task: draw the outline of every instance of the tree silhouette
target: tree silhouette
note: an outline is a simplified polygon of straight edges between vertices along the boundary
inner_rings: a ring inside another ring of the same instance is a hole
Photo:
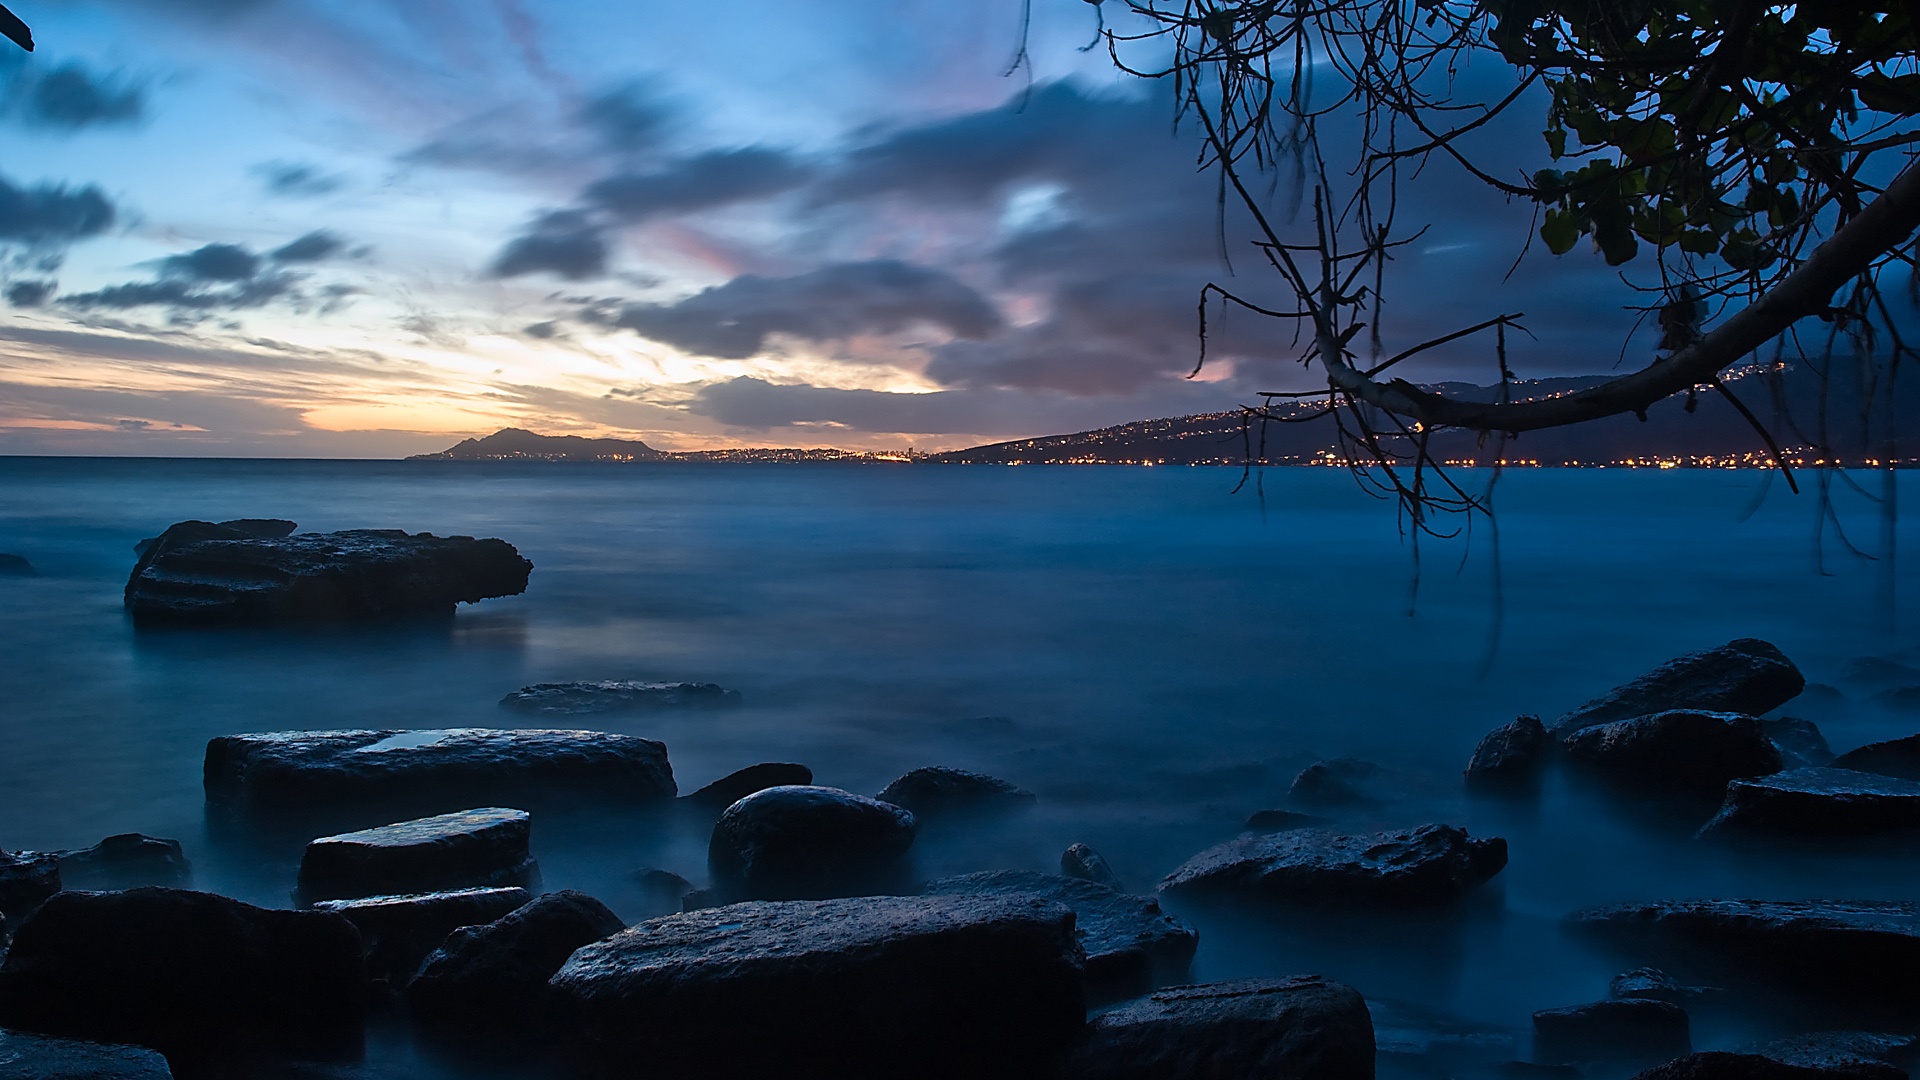
[[[28,52],[34,51],[35,45],[29,27],[10,10],[0,3],[0,34],[12,41]]]

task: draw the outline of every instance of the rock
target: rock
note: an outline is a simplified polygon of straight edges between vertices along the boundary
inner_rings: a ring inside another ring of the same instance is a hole
[[[216,523],[197,521],[181,522],[172,527],[176,532],[174,542],[183,543],[203,539],[222,539],[277,538],[289,535],[298,529],[297,522],[281,519],[232,519]],[[135,543],[132,548],[137,556],[144,556],[160,538],[150,536]]]
[[[1724,968],[1772,977],[1805,992],[1848,1001],[1904,1003],[1920,1001],[1920,982],[1911,977],[1920,961],[1920,901],[1778,901],[1734,899],[1674,901],[1620,905],[1578,912],[1568,917],[1570,927],[1644,957],[1705,958]]]
[[[1757,718],[1737,713],[1673,710],[1588,726],[1566,737],[1562,743],[1571,761],[1613,783],[1636,788],[1699,795],[1720,796],[1730,780],[1779,772],[1784,762]]]
[[[1370,804],[1379,801],[1367,788],[1367,783],[1380,773],[1380,767],[1375,763],[1359,759],[1341,758],[1314,762],[1296,775],[1289,789],[1289,798],[1298,804],[1322,807],[1334,807]]]
[[[1546,1064],[1518,1061],[1500,1063],[1494,1074],[1504,1080],[1581,1080],[1583,1074],[1576,1066],[1561,1064]]]
[[[1084,952],[1088,995],[1095,1003],[1122,999],[1186,979],[1198,942],[1198,934],[1183,921],[1164,912],[1155,899],[1123,893],[1111,887],[1079,879],[1026,871],[1006,870],[967,874],[926,883],[922,895],[990,898],[1028,896],[1063,905],[1075,913],[1075,934]]]
[[[1906,1071],[1920,1061],[1920,1039],[1913,1035],[1852,1031],[1820,1031],[1774,1040],[1750,1051],[1779,1062],[1851,1077],[1906,1077]]]
[[[1250,979],[1161,990],[1098,1016],[1087,1025],[1086,1039],[1069,1066],[1068,1075],[1077,1080],[1207,1080],[1234,1077],[1280,1077],[1304,1080],[1372,1080],[1375,1064],[1374,1027],[1365,1002],[1352,988],[1313,975],[1282,979]]]
[[[65,888],[96,890],[149,886],[182,887],[191,881],[192,869],[178,841],[130,833],[111,836],[89,848],[60,852],[57,856],[61,880]]]
[[[548,981],[577,949],[623,931],[626,925],[605,905],[584,893],[565,891],[547,894],[495,921],[454,931],[426,960],[406,988],[406,999],[417,1024],[444,1037],[480,1037],[492,1042],[541,1037],[548,1029]]]
[[[1906,1073],[1886,1065],[1872,1071],[1835,1070],[1787,1063],[1760,1055],[1712,1051],[1685,1056],[1639,1073],[1632,1080],[1903,1080]]]
[[[526,883],[537,870],[529,851],[530,814],[516,809],[488,807],[440,815],[316,839],[305,846],[298,877],[300,894],[308,900],[335,899]]]
[[[1029,898],[867,897],[851,899],[745,903],[651,920],[576,951],[551,981],[557,1018],[574,1064],[591,1075],[719,1078],[901,1076],[951,1078],[1023,1075],[1064,1054],[1081,1033],[1084,1021],[1081,957],[1069,909]]]
[[[893,884],[897,862],[911,846],[918,827],[914,815],[901,807],[830,787],[781,786],[763,790],[732,804],[714,825],[709,845],[708,866],[718,892],[731,898],[770,899],[822,898],[883,889]]]
[[[1464,775],[1469,789],[1487,792],[1522,790],[1537,785],[1552,742],[1538,716],[1524,715],[1486,735],[1475,748]]]
[[[0,1080],[174,1080],[164,1056],[144,1047],[73,1039],[54,1038],[0,1030]]]
[[[368,980],[378,988],[400,988],[419,968],[423,960],[459,928],[491,922],[532,901],[532,895],[522,887],[465,889],[421,894],[377,896],[352,900],[321,901],[313,909],[341,914],[356,926],[361,936]]]
[[[523,593],[533,565],[503,540],[409,534],[399,530],[356,530],[262,538],[202,522],[182,522],[163,532],[140,558],[125,588],[124,601],[137,626],[169,624],[216,625],[356,621],[451,615],[458,603]]]
[[[1906,712],[1920,710],[1920,685],[1910,685],[1889,689],[1876,694],[1872,700],[1877,704],[1890,709]]]
[[[1551,731],[1558,739],[1592,725],[1672,710],[1732,712],[1756,715],[1769,712],[1795,697],[1805,685],[1804,676],[1778,648],[1760,639],[1743,638],[1720,647],[1681,656],[1577,708],[1552,724]]]
[[[737,705],[741,698],[741,693],[710,683],[623,681],[605,680],[530,685],[508,693],[499,702],[503,707],[546,714],[568,715],[591,714],[658,708],[712,707]]]
[[[1534,1060],[1546,1063],[1612,1062],[1617,1063],[1654,1063],[1690,1053],[1691,1049],[1689,1014],[1683,1008],[1670,1002],[1648,998],[1626,998],[1534,1012]]]
[[[1832,762],[1834,755],[1818,726],[1811,721],[1795,717],[1762,718],[1761,723],[1769,739],[1780,753],[1786,769],[1824,766]]]
[[[768,788],[780,786],[810,786],[813,780],[812,770],[805,765],[786,763],[763,763],[746,767],[719,779],[684,797],[682,803],[717,815],[742,798]]]
[[[1123,889],[1118,878],[1105,858],[1098,851],[1083,843],[1076,842],[1065,849],[1061,857],[1061,873],[1067,877],[1088,881],[1115,889]]]
[[[146,1046],[164,1052],[176,1069],[262,1054],[335,1055],[359,1051],[363,1011],[361,949],[358,931],[342,916],[328,912],[269,910],[208,893],[152,887],[119,892],[64,892],[50,899],[18,928],[0,969],[0,1025],[36,1033]]]
[[[1830,763],[1833,767],[1920,781],[1920,734],[1908,737],[1869,744],[1835,757]]]
[[[876,796],[880,801],[902,807],[922,818],[959,811],[1014,811],[1031,807],[1036,801],[1035,794],[998,778],[970,771],[940,766],[933,766],[913,770],[891,782]]]
[[[0,851],[0,914],[12,920],[20,919],[63,888],[57,856],[49,853],[23,851],[9,853]]]
[[[679,910],[682,900],[695,889],[693,884],[683,876],[668,870],[643,866],[630,875],[639,886],[653,898],[668,901],[668,910]]]
[[[1609,983],[1609,996],[1615,999],[1647,999],[1667,1002],[1681,1007],[1714,992],[1712,988],[1682,985],[1664,972],[1656,968],[1642,967],[1614,976]]]
[[[1410,1074],[1426,1077],[1486,1076],[1489,1070],[1497,1071],[1522,1051],[1519,1031],[1495,1029],[1430,1012],[1423,1008],[1375,998],[1366,1002],[1372,1018],[1376,1047],[1381,1063],[1399,1067],[1388,1075]]]
[[[677,793],[665,745],[649,739],[611,733],[559,730],[462,729],[352,730],[250,734],[216,737],[208,742],[203,771],[208,797],[260,808],[294,808],[408,799],[445,805],[563,801],[587,798],[637,802],[666,801]]]
[[[27,577],[38,576],[38,570],[25,558],[16,554],[0,553],[0,576],[17,577]]]
[[[1812,837],[1860,837],[1920,830],[1920,782],[1837,768],[1805,768],[1728,784],[1724,803],[1718,814],[1699,831],[1702,837],[1737,837],[1743,835],[1792,835]]]
[[[1281,809],[1263,809],[1250,814],[1244,823],[1246,829],[1262,832],[1279,832],[1310,828],[1320,828],[1330,824],[1329,819],[1319,816]]]
[[[727,902],[714,888],[697,888],[684,893],[681,899],[681,909],[685,912],[689,912],[720,907]]]
[[[1841,678],[1846,682],[1872,685],[1913,684],[1920,681],[1920,669],[1888,657],[1858,657],[1848,664]]]
[[[1462,828],[1430,823],[1412,829],[1348,836],[1321,830],[1302,830],[1236,839],[1199,853],[1161,882],[1160,889],[1175,894],[1310,905],[1354,905],[1400,907],[1424,907],[1450,905],[1500,872],[1507,862],[1507,844],[1503,838],[1472,840]]]

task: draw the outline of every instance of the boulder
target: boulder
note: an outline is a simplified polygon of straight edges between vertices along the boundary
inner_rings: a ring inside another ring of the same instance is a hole
[[[356,926],[361,936],[368,980],[376,989],[399,988],[419,969],[421,962],[459,928],[491,922],[532,901],[532,895],[522,887],[496,887],[318,902],[313,909],[341,914]]]
[[[1617,785],[1693,795],[1719,796],[1732,779],[1772,774],[1782,769],[1782,758],[1756,717],[1736,713],[1674,710],[1587,726],[1562,740],[1571,762]]]
[[[1649,967],[1642,967],[1616,975],[1609,981],[1609,996],[1615,999],[1650,999],[1682,1006],[1713,993],[1713,988],[1683,985],[1661,970]]]
[[[210,739],[203,764],[206,790],[211,799],[259,808],[294,808],[400,800],[456,805],[562,801],[586,798],[638,802],[666,801],[678,793],[664,744],[635,736],[590,731],[465,729],[353,730],[244,734]]]
[[[1920,734],[1907,737],[1868,744],[1833,758],[1830,763],[1833,767],[1880,774],[1910,780],[1920,781]]]
[[[548,1028],[549,980],[577,949],[625,930],[625,924],[605,905],[584,893],[565,891],[547,894],[494,921],[454,931],[424,962],[406,987],[406,1001],[417,1024],[445,1038],[482,1038],[494,1043],[541,1037]]]
[[[151,887],[119,892],[64,892],[50,899],[18,927],[0,970],[0,1025],[35,1033],[145,1046],[164,1052],[176,1069],[263,1054],[335,1056],[359,1051],[363,1013],[361,947],[358,933],[345,917],[329,912],[272,910],[203,892]]]
[[[57,856],[50,853],[23,851],[11,853],[0,851],[0,914],[17,921],[63,888]]]
[[[1065,849],[1061,857],[1061,872],[1064,876],[1095,883],[1115,889],[1122,889],[1119,879],[1105,858],[1099,852],[1088,845],[1076,842]]]
[[[25,558],[16,554],[0,553],[0,577],[29,577],[38,576],[38,570]]]
[[[1647,998],[1624,998],[1540,1011],[1533,1013],[1534,1060],[1545,1063],[1572,1063],[1601,1062],[1631,1064],[1651,1064],[1687,1054],[1692,1050],[1689,1018],[1685,1009],[1671,1002]]]
[[[1094,1018],[1087,1026],[1085,1039],[1069,1065],[1068,1076],[1080,1080],[1207,1080],[1232,1077],[1283,1077],[1296,1080],[1370,1080],[1375,1074],[1375,1037],[1366,1002],[1350,987],[1315,976],[1276,979],[1250,979],[1160,990]]]
[[[410,534],[400,530],[356,530],[262,538],[203,522],[182,522],[163,532],[139,559],[125,587],[124,602],[136,625],[226,625],[358,621],[451,615],[458,603],[523,593],[533,565],[504,540]]]
[[[739,692],[708,683],[602,680],[535,684],[508,693],[500,701],[501,706],[522,711],[554,715],[577,715],[652,709],[698,708],[737,705],[742,697]]]
[[[1109,886],[1078,879],[1028,871],[1006,870],[967,874],[928,882],[922,895],[969,897],[1033,897],[1065,906],[1075,913],[1075,933],[1084,953],[1089,998],[1097,1002],[1117,1000],[1186,980],[1199,937],[1185,922],[1164,912],[1155,899],[1123,893]]]
[[[550,982],[563,1042],[578,1069],[602,1077],[719,1078],[899,1076],[955,1078],[1026,1075],[1066,1053],[1084,1028],[1083,965],[1070,910],[1027,897],[865,897],[852,899],[743,903],[651,920],[576,951]]]
[[[1824,766],[1832,762],[1834,754],[1817,725],[1811,721],[1795,717],[1763,718],[1761,722],[1769,739],[1780,753],[1786,768],[1795,768]]]
[[[1325,827],[1330,824],[1329,818],[1283,809],[1263,809],[1250,814],[1243,824],[1246,829],[1261,832],[1279,832],[1301,829]]]
[[[184,543],[196,540],[215,539],[279,538],[292,534],[298,527],[296,522],[283,519],[231,519],[215,523],[194,520],[178,523],[174,527],[174,543]],[[160,537],[149,537],[136,542],[132,547],[136,556],[144,556],[159,541]]]
[[[717,815],[739,800],[766,788],[782,786],[810,786],[813,780],[812,770],[805,765],[788,763],[761,763],[738,770],[709,784],[682,798],[683,804],[699,810]]]
[[[1920,681],[1920,669],[1888,657],[1864,656],[1851,661],[1843,671],[1842,680],[1851,683],[1874,685],[1909,685]]]
[[[902,807],[922,818],[960,811],[986,812],[1019,810],[1031,807],[1036,801],[1035,795],[1004,780],[976,772],[940,766],[933,766],[912,770],[887,785],[877,796],[880,801]]]
[[[529,852],[530,814],[516,809],[489,807],[444,814],[316,839],[305,846],[298,877],[300,894],[308,900],[337,899],[527,883],[538,870]]]
[[[1159,888],[1172,894],[1303,905],[1350,905],[1396,907],[1432,907],[1452,904],[1499,873],[1507,863],[1507,846],[1504,838],[1471,839],[1463,828],[1428,823],[1411,829],[1348,836],[1323,830],[1299,830],[1232,840],[1196,855],[1162,881]]]
[[[1700,831],[1700,836],[1731,838],[1743,836],[1784,835],[1811,837],[1861,837],[1920,830],[1920,782],[1838,768],[1805,768],[1729,783],[1721,810]]]
[[[1678,657],[1564,715],[1551,726],[1552,733],[1559,738],[1593,725],[1671,710],[1732,712],[1756,715],[1769,712],[1795,697],[1806,684],[1803,674],[1776,646],[1758,639],[1743,638],[1719,647]]]
[[[1339,807],[1371,804],[1381,800],[1368,786],[1381,772],[1380,765],[1353,757],[1318,761],[1308,766],[1296,775],[1289,788],[1289,799],[1297,804],[1319,807]]]
[[[1553,743],[1539,717],[1530,715],[1522,715],[1510,723],[1488,733],[1475,748],[1464,774],[1469,789],[1486,792],[1503,792],[1523,790],[1537,785]]]
[[[1907,1071],[1920,1062],[1920,1036],[1860,1031],[1819,1031],[1773,1040],[1749,1051],[1790,1065],[1827,1070],[1841,1075],[1861,1077],[1905,1077]]]
[[[173,1075],[164,1057],[153,1050],[137,1046],[48,1037],[0,1030],[0,1080],[173,1080]]]
[[[1877,694],[1871,699],[1878,705],[1896,711],[1909,712],[1920,710],[1920,685],[1909,685],[1887,689]]]
[[[683,899],[696,887],[682,875],[661,868],[643,867],[633,871],[630,876],[661,912],[680,910]]]
[[[830,787],[781,786],[759,791],[731,805],[713,826],[707,859],[716,890],[728,898],[769,899],[823,898],[898,888],[898,862],[913,842],[917,828],[915,815],[898,806]]]
[[[179,841],[129,833],[107,837],[92,847],[60,852],[57,856],[61,880],[65,888],[97,890],[149,886],[183,887],[191,881],[192,869]]]
[[[1887,1066],[1870,1067],[1865,1070],[1820,1068],[1784,1062],[1760,1055],[1719,1051],[1709,1051],[1685,1056],[1639,1073],[1632,1080],[1904,1080],[1906,1072]]]

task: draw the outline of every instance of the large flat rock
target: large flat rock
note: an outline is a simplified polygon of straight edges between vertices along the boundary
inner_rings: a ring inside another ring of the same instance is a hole
[[[575,952],[552,980],[556,1012],[577,1067],[604,1077],[967,1077],[1031,1075],[1066,1053],[1084,1025],[1082,958],[1070,909],[1032,898],[867,897],[851,899],[743,903],[651,920]]]
[[[1227,1078],[1283,1077],[1292,1080],[1372,1080],[1375,1074],[1375,1032],[1366,1003],[1354,989],[1316,976],[1281,979],[1255,979],[1164,989],[1100,1015],[1089,1023],[1085,1040],[1067,1071],[1072,1080],[1223,1080]]]
[[[1587,726],[1566,736],[1562,742],[1571,763],[1621,786],[1718,797],[1730,780],[1779,772],[1784,760],[1760,720],[1747,714],[1690,710],[1672,710]]]
[[[0,1030],[0,1080],[173,1080],[173,1075],[164,1057],[151,1049],[136,1046],[40,1036]]]
[[[1920,734],[1903,738],[1868,744],[1834,758],[1831,763],[1834,767],[1881,774],[1911,780],[1920,780]]]
[[[1701,831],[1702,836],[1736,838],[1743,836],[1866,837],[1920,830],[1920,782],[1840,768],[1803,768],[1728,784],[1722,809]]]
[[[11,852],[0,851],[0,915],[15,921],[31,911],[48,898],[59,892],[63,887],[57,854],[27,851]]]
[[[1170,894],[1316,906],[1352,904],[1391,907],[1428,907],[1452,904],[1499,873],[1508,861],[1504,838],[1471,839],[1463,828],[1429,823],[1412,829],[1349,835],[1313,828],[1236,839],[1199,853],[1161,882],[1160,888]]]
[[[306,900],[345,899],[479,887],[517,885],[531,880],[535,870],[529,847],[531,816],[522,810],[488,806],[315,839],[306,846],[297,875],[300,893]]]
[[[513,886],[473,888],[418,894],[372,896],[358,899],[324,901],[313,904],[314,909],[344,915],[361,933],[368,977],[373,986],[394,989],[404,986],[428,955],[438,948],[459,928],[489,923],[529,903],[534,898],[525,888]]]
[[[1759,639],[1741,638],[1719,647],[1680,656],[1572,710],[1550,725],[1557,738],[1592,725],[1675,709],[1759,715],[1776,708],[1795,697],[1806,686],[1803,674],[1775,645]]]

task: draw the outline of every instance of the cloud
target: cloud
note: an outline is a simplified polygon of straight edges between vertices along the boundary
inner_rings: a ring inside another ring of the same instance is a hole
[[[200,281],[177,277],[145,282],[133,282],[84,293],[69,294],[60,298],[61,304],[84,309],[126,309],[147,306],[161,306],[188,311],[234,310],[259,307],[294,292],[298,279],[291,275],[275,273],[239,282],[227,288],[208,288]]]
[[[669,123],[669,112],[661,103],[650,98],[642,86],[630,85],[589,99],[576,113],[576,121],[594,135],[607,148],[623,153],[655,147]]]
[[[260,177],[268,193],[285,197],[316,197],[335,193],[346,186],[347,178],[342,174],[325,172],[313,164],[286,162],[268,162],[255,167],[252,171]]]
[[[489,271],[491,277],[504,278],[546,272],[574,282],[601,276],[606,272],[608,256],[607,244],[600,227],[589,215],[577,210],[563,210],[543,214],[525,234],[510,241],[496,258]]]
[[[263,261],[260,256],[238,245],[219,243],[211,243],[187,253],[168,257],[161,262],[161,272],[164,276],[199,281],[236,282],[254,278],[260,271]]]
[[[5,291],[6,298],[13,307],[28,308],[39,307],[49,299],[57,287],[54,281],[20,281],[9,285]]]
[[[1000,330],[1003,321],[994,306],[973,289],[942,272],[893,260],[837,264],[791,277],[771,278],[747,274],[672,304],[630,304],[618,314],[615,324],[698,355],[721,358],[747,358],[763,350],[769,335],[779,333],[816,341],[841,339],[858,334],[895,332],[919,324],[933,324],[963,338],[983,338]]]
[[[100,125],[131,124],[143,119],[145,111],[145,95],[142,87],[94,75],[77,62],[69,62],[42,73],[31,65],[24,67],[9,89],[12,107],[25,123],[40,127],[74,130]]]
[[[42,184],[23,189],[0,177],[0,243],[12,242],[34,246],[59,246],[101,234],[113,225],[117,217],[115,207],[97,187],[90,185],[75,189],[59,184]]]
[[[194,250],[160,259],[155,280],[131,282],[58,298],[61,305],[83,309],[128,309],[153,306],[170,308],[179,313],[230,311],[262,307],[277,300],[305,301],[307,297],[300,287],[306,275],[273,268],[272,264],[313,262],[327,257],[344,247],[342,238],[323,230],[304,235],[264,255],[237,244],[209,243]],[[337,282],[319,289],[318,297],[323,314],[340,309],[357,289]]]
[[[268,253],[268,258],[277,263],[309,263],[323,261],[341,252],[346,247],[346,240],[333,232],[324,229],[310,232]]]
[[[797,188],[809,178],[812,170],[786,152],[761,146],[705,153],[676,161],[659,170],[642,174],[618,174],[593,183],[583,194],[583,200],[633,222],[663,215],[681,214],[774,195]]]

